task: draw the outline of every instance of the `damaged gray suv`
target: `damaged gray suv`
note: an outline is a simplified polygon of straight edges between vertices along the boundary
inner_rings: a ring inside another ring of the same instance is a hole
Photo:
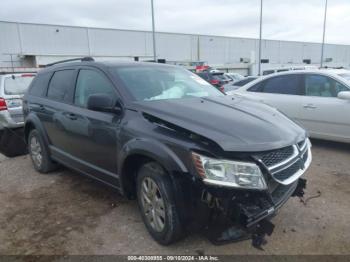
[[[274,225],[269,220],[291,196],[302,196],[306,181],[301,177],[311,163],[311,145],[304,130],[275,109],[262,104],[235,97],[228,97],[196,75],[180,67],[149,63],[118,63],[96,62],[91,58],[85,58],[78,62],[62,62],[48,66],[38,73],[24,98],[25,134],[29,152],[35,169],[43,174],[51,171],[61,164],[115,188],[128,199],[137,199],[145,226],[156,241],[165,245],[172,243],[191,231],[202,232],[215,243],[252,238],[255,247],[264,243],[264,235],[272,233]]]

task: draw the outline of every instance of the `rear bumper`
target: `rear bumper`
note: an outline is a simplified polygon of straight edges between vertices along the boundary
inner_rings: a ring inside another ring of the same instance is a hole
[[[23,117],[23,115],[19,115],[15,118],[6,110],[2,111],[0,111],[0,130],[2,130],[6,128],[10,128],[10,129],[22,127],[24,126]]]

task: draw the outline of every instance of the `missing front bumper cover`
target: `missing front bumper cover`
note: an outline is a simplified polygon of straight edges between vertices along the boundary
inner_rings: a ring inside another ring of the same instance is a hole
[[[262,245],[266,244],[266,236],[270,236],[273,232],[275,226],[271,223],[270,219],[274,216],[279,208],[292,196],[302,196],[306,187],[306,180],[301,178],[290,186],[281,185],[269,198],[267,195],[256,195],[249,198],[244,198],[226,199],[226,201],[221,198],[219,202],[226,203],[226,205],[220,207],[220,209],[216,208],[216,205],[210,205],[212,214],[209,225],[205,230],[205,234],[212,243],[218,245],[250,239],[252,239],[252,244],[254,248],[262,249]],[[211,196],[209,197],[205,194],[204,200],[202,194],[202,201],[207,202],[212,204],[215,203],[215,197]],[[209,199],[210,201],[204,201]]]

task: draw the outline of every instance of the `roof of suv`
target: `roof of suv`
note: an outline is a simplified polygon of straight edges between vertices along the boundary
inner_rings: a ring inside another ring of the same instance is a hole
[[[64,62],[46,67],[41,70],[41,72],[46,72],[54,70],[61,68],[69,67],[84,66],[92,66],[105,68],[116,67],[138,66],[160,66],[173,67],[177,67],[177,66],[159,63],[149,62],[135,62],[115,61],[84,61],[80,62]]]

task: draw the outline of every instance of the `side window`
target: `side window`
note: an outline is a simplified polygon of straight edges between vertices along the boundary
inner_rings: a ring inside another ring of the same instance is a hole
[[[39,73],[34,79],[29,90],[29,94],[36,96],[43,96],[47,93],[46,92],[51,75],[50,73]]]
[[[47,97],[54,100],[61,101],[70,102],[70,96],[71,90],[73,87],[72,82],[73,84],[74,70],[62,70],[60,71],[56,71],[52,77],[48,88]]]
[[[74,98],[74,104],[82,107],[86,107],[87,103],[88,97],[93,94],[105,94],[112,97],[116,97],[116,92],[114,87],[110,81],[106,77],[99,73],[95,71],[87,69],[81,69],[79,73],[76,85],[75,93]]]
[[[348,91],[349,89],[347,87],[335,80],[326,76],[320,75],[306,75],[305,78],[305,95],[308,96],[329,97],[336,97],[340,91]]]
[[[300,93],[300,79],[299,75],[295,74],[290,74],[292,75],[288,75],[278,76],[267,79],[263,88],[263,92],[266,93],[284,94],[293,95],[299,95]]]

